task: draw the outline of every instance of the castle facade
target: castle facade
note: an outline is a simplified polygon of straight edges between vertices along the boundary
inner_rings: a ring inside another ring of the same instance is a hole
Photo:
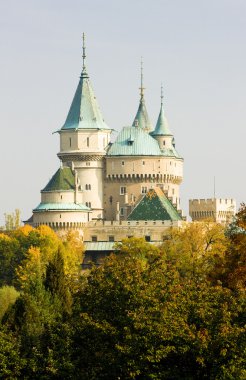
[[[81,76],[64,125],[57,132],[60,138],[60,148],[58,155],[60,162],[60,167],[46,186],[41,191],[41,203],[33,210],[32,225],[37,226],[44,223],[55,229],[62,228],[74,228],[79,229],[92,221],[111,221],[120,222],[131,220],[135,209],[153,189],[157,189],[155,196],[160,200],[159,205],[166,211],[157,217],[173,222],[182,220],[180,209],[180,185],[183,179],[183,159],[177,152],[173,135],[169,127],[165,114],[163,103],[163,94],[161,94],[160,110],[155,127],[153,128],[145,104],[142,66],[141,73],[140,100],[136,115],[133,119],[132,125],[123,127],[114,142],[111,141],[112,128],[108,126],[104,120],[92,87],[86,66],[85,44],[83,46],[83,62]],[[142,216],[143,220],[150,220],[146,209],[147,214]]]

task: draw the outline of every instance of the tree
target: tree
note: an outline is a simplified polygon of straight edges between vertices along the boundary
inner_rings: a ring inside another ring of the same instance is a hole
[[[15,209],[14,213],[8,214],[10,213],[6,213],[4,214],[5,220],[5,228],[7,231],[10,230],[16,229],[20,227],[20,211],[19,209]]]
[[[207,379],[234,378],[243,379],[244,373],[243,365],[245,358],[245,331],[243,323],[244,298],[219,285],[215,286],[203,276],[198,282],[196,277],[184,275],[178,266],[161,252],[153,252],[150,244],[135,240],[136,248],[135,253],[133,241],[123,243],[123,251],[106,259],[101,267],[92,269],[87,284],[80,293],[80,302],[77,315],[73,323],[75,330],[71,347],[73,351],[74,367],[78,370],[74,378],[93,379]],[[188,250],[186,267],[193,267],[193,259]]]
[[[1,327],[0,330],[0,378],[4,379],[9,380],[19,379],[21,372],[25,365],[25,360],[21,357],[20,342],[16,335],[6,330],[5,328]]]
[[[11,305],[13,305],[20,294],[14,287],[10,286],[2,286],[4,287],[0,288],[0,322],[5,313]]]

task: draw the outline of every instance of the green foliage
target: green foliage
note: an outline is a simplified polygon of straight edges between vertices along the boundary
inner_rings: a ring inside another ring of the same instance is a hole
[[[244,318],[245,300],[242,294],[235,294],[230,290],[219,285],[215,286],[204,278],[197,282],[197,278],[183,274],[171,261],[166,259],[162,252],[151,254],[151,245],[136,240],[136,254],[134,254],[134,243],[129,241],[131,254],[127,254],[124,242],[124,255],[112,256],[106,260],[102,267],[93,269],[88,279],[88,283],[81,293],[80,312],[75,324],[75,367],[82,369],[77,378],[90,379],[196,379],[243,378],[243,363],[245,359],[245,337]],[[146,254],[139,255],[138,247],[141,243],[146,245],[143,250]],[[193,266],[193,262],[186,266]]]
[[[20,294],[14,287],[10,286],[2,286],[4,287],[0,288],[0,322],[6,312],[10,306],[14,304],[16,300],[19,296]]]
[[[7,329],[0,328],[0,378],[2,379],[11,380],[20,379],[21,370],[23,369],[26,363],[24,359],[21,357],[20,342],[19,337],[14,334],[6,330]]]
[[[243,264],[245,259],[246,241],[242,232],[246,212],[244,207],[236,218],[240,229],[226,237],[222,227],[213,223],[194,223],[181,230],[171,229],[161,247],[153,246],[142,239],[130,238],[116,244],[118,253],[107,258],[101,266],[93,269],[82,278],[79,265],[82,259],[81,241],[76,234],[70,233],[62,241],[46,225],[36,229],[26,226],[6,234],[0,234],[0,262],[4,266],[7,276],[1,271],[5,283],[15,281],[21,290],[21,294],[5,313],[2,319],[3,328],[0,332],[0,377],[10,379],[83,379],[87,380],[114,379],[158,379],[176,380],[209,379],[213,380],[236,379],[243,380],[246,376],[245,294]]]

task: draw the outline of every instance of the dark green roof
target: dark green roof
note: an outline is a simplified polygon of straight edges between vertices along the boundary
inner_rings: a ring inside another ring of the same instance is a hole
[[[133,210],[128,217],[128,220],[160,220],[164,221],[166,220],[177,221],[182,219],[177,210],[170,201],[159,188],[154,188],[149,190]]]
[[[75,188],[75,180],[74,175],[70,167],[60,167],[42,191],[48,191],[69,190],[74,190]]]

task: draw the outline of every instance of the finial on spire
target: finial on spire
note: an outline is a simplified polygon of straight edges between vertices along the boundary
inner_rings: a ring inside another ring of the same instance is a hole
[[[140,100],[143,100],[144,96],[144,90],[145,88],[143,86],[143,59],[141,56],[141,80],[140,95]]]
[[[163,85],[161,82],[161,106],[163,106],[163,99],[164,98],[163,91]]]
[[[82,37],[83,41],[83,56],[82,54],[83,61],[83,65],[82,72],[84,72],[85,74],[86,70],[86,64],[85,66],[86,55],[85,50],[86,52],[85,41],[85,34],[84,32]]]

